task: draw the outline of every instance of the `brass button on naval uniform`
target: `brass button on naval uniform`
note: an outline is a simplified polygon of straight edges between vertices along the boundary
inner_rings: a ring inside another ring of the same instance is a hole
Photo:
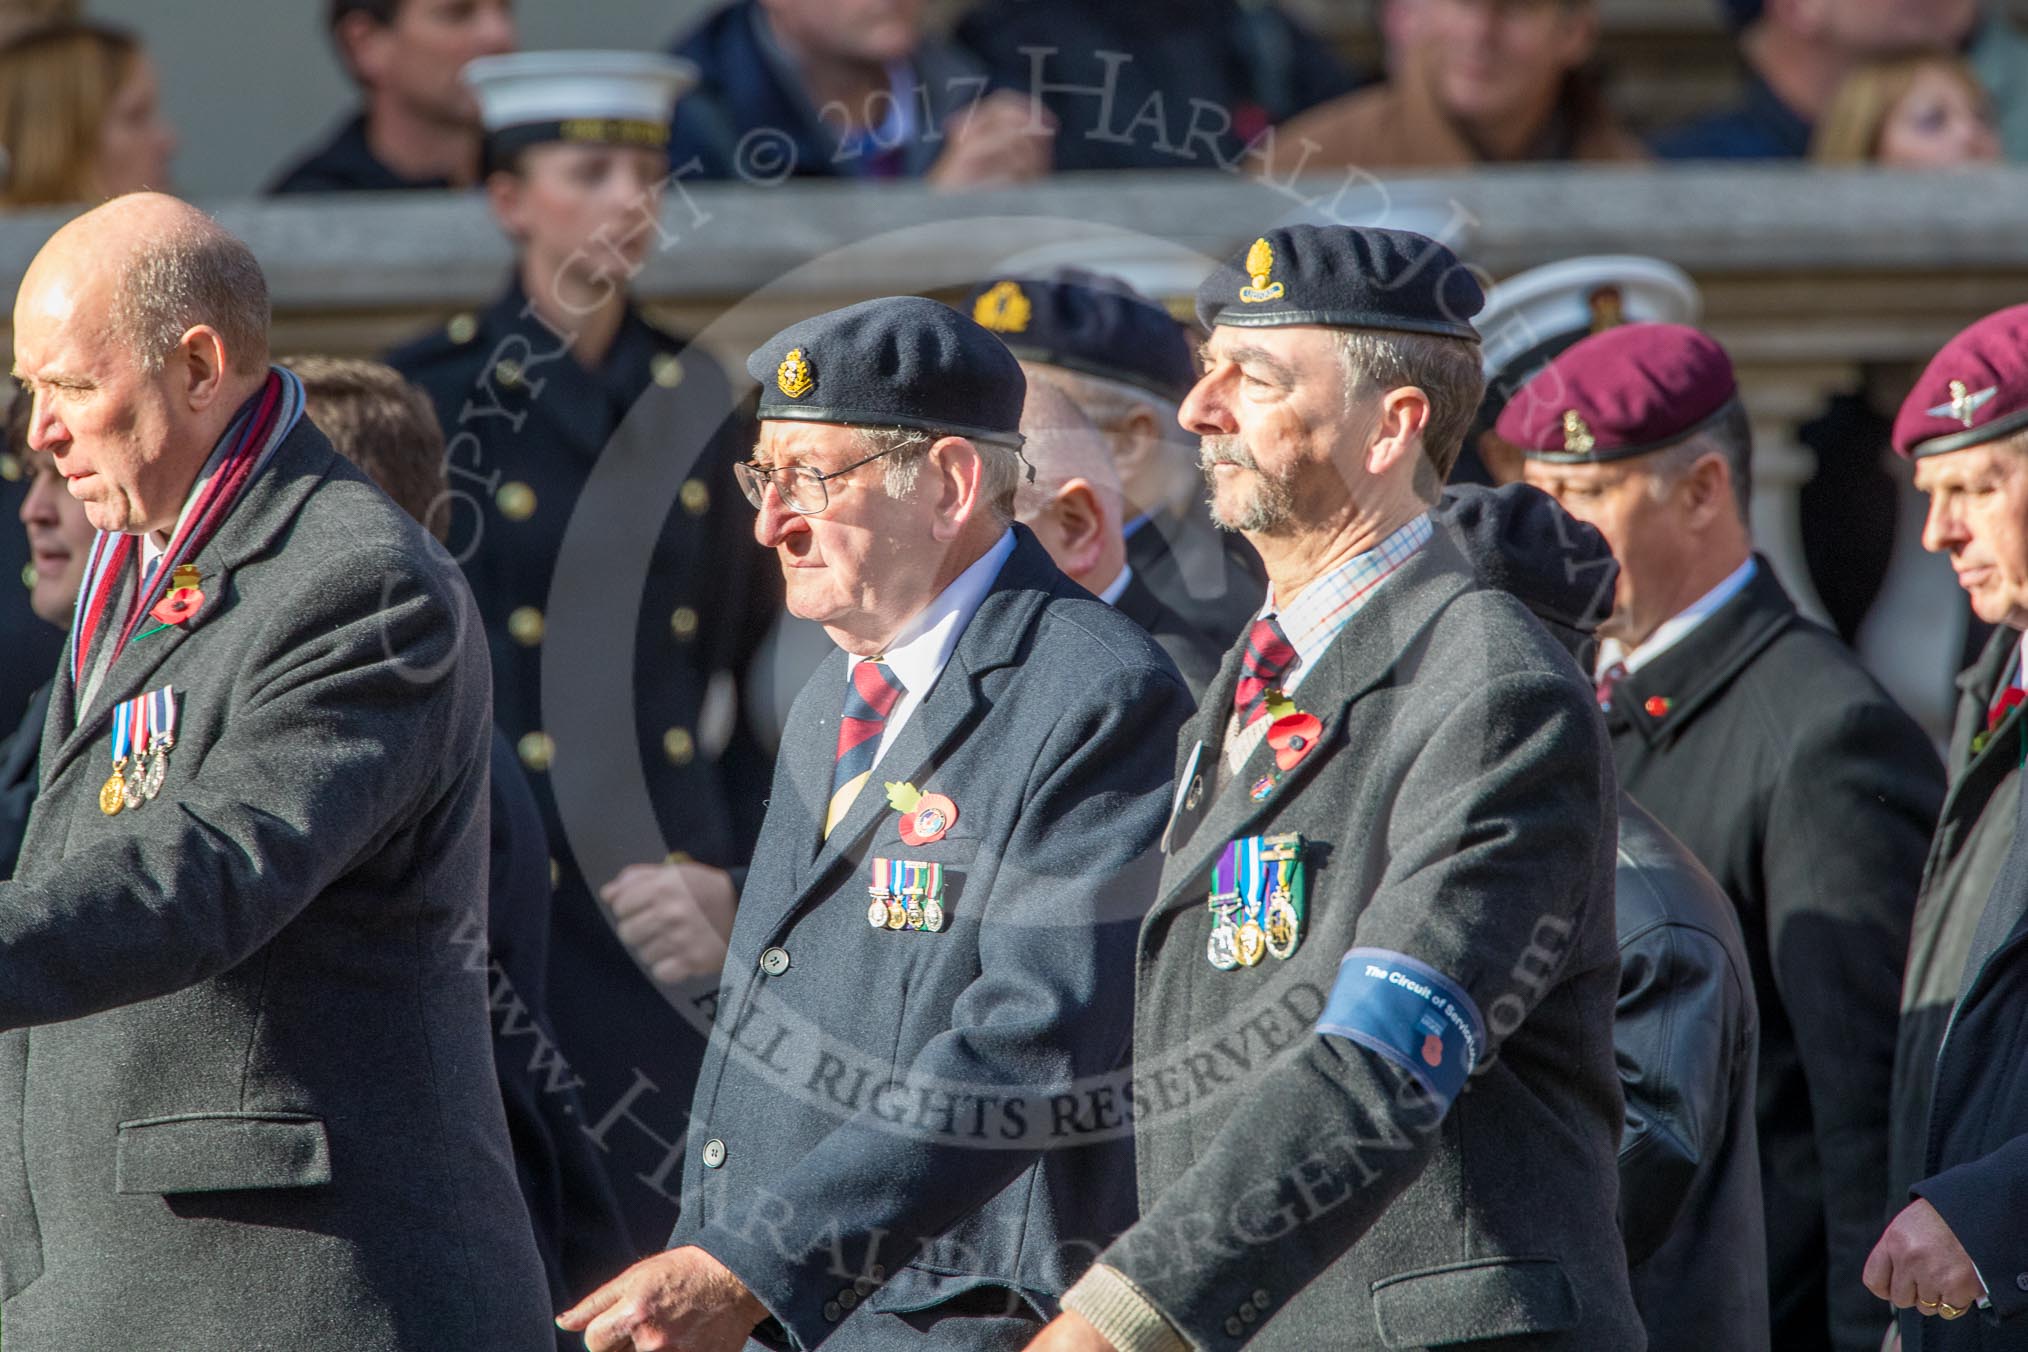
[[[670,728],[664,735],[663,744],[665,755],[671,764],[680,766],[689,764],[694,759],[695,749],[694,735],[688,730],[679,726]]]
[[[462,313],[453,317],[446,325],[447,336],[455,343],[462,344],[470,341],[477,333],[478,326],[476,316],[470,313]]]
[[[534,513],[537,503],[536,493],[525,483],[514,480],[501,485],[496,494],[496,503],[503,516],[514,521],[526,520]]]
[[[710,493],[707,485],[700,479],[693,478],[685,481],[681,487],[679,497],[684,508],[693,515],[701,516],[709,509]]]
[[[0,452],[0,480],[17,483],[23,476],[23,462],[12,453]]]
[[[763,952],[760,961],[761,970],[768,976],[780,976],[788,970],[791,964],[788,952],[781,947],[770,947]]]
[[[688,606],[680,606],[672,613],[670,624],[673,636],[680,641],[688,641],[694,637],[697,631],[699,622],[698,611]]]
[[[510,359],[503,359],[496,364],[493,372],[495,379],[501,386],[511,388],[516,386],[521,382],[523,373],[520,364]]]
[[[702,1148],[701,1159],[706,1168],[716,1169],[722,1167],[725,1161],[727,1152],[724,1142],[717,1138],[708,1139]]]
[[[33,562],[23,565],[21,576],[21,580],[24,587],[33,588],[37,580],[37,574]]]
[[[553,739],[544,732],[537,731],[526,734],[517,742],[517,751],[523,766],[532,772],[540,773],[548,770],[553,761],[555,747]]]
[[[544,635],[545,626],[542,612],[533,606],[522,606],[511,612],[508,619],[508,632],[517,643],[530,647],[539,645]]]
[[[651,377],[657,386],[667,389],[676,388],[684,378],[684,372],[681,360],[673,354],[663,352],[651,359],[650,367]]]

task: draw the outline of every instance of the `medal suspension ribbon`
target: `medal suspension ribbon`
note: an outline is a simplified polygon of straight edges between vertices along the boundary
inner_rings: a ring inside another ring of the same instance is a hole
[[[278,428],[285,434],[300,414],[303,400],[300,383],[294,376],[275,370],[225,435],[223,451],[208,468],[195,502],[187,509],[149,583],[134,603],[107,659],[107,670],[116,661],[144,617],[167,588],[176,566],[193,558],[215,533],[251,477],[279,441]],[[95,541],[84,581],[85,604],[78,606],[71,653],[73,686],[82,690],[87,658],[123,570],[137,548],[136,535],[100,533]]]

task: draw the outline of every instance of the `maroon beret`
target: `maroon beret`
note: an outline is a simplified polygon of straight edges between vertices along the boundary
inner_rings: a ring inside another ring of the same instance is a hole
[[[1903,404],[1893,426],[1892,442],[1895,452],[1910,459],[1951,452],[1994,440],[2028,425],[2028,305],[2018,305],[1981,318],[1954,337],[1931,360]]]
[[[1732,403],[1738,392],[1732,365],[1721,345],[1699,330],[1679,324],[1635,323],[1608,329],[1579,341],[1549,363],[1511,398],[1496,424],[1496,436],[1520,448],[1529,458],[1554,463],[1584,463],[1616,460],[1662,450],[1701,429]]]

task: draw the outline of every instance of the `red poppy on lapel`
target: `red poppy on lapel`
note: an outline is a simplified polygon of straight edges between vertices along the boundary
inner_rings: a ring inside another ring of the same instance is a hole
[[[1270,725],[1266,741],[1274,751],[1277,765],[1283,772],[1292,769],[1318,744],[1322,723],[1313,715],[1296,710],[1278,717]]]
[[[2004,719],[2010,710],[2024,702],[2024,698],[2028,698],[2028,692],[2017,686],[2010,686],[2000,694],[1996,701],[1990,706],[1987,727],[1988,732],[1995,730]]]
[[[198,587],[183,587],[169,591],[150,611],[151,617],[163,625],[180,625],[196,614],[205,603],[205,595]]]

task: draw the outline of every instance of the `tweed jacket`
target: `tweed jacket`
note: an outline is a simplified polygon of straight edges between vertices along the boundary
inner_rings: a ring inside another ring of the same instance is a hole
[[[1178,792],[1158,899],[1143,925],[1137,951],[1134,1110],[1141,1217],[1072,1296],[1106,1298],[1115,1273],[1195,1349],[1395,1349],[1478,1344],[1534,1349],[1642,1348],[1615,1214],[1622,1100],[1611,1033],[1618,975],[1614,897],[1615,788],[1603,730],[1587,680],[1515,597],[1486,589],[1441,530],[1353,613],[1292,698],[1322,724],[1308,752],[1284,769],[1266,743],[1229,775],[1219,753],[1239,674],[1240,652],[1231,653],[1180,744]],[[1290,958],[1221,971],[1207,963],[1209,872],[1230,840],[1291,831],[1303,836],[1308,898],[1304,935]],[[1421,1045],[1464,1083],[1451,1104],[1375,1046],[1398,1031],[1371,1021],[1343,1035],[1316,1032],[1320,1016],[1386,971],[1452,990],[1451,1010],[1480,1015],[1476,1048],[1436,1025]]]
[[[42,785],[15,878],[0,891],[0,1319],[8,1352],[109,1347],[369,1349],[378,1352],[467,1347],[523,1352],[551,1348],[543,1277],[516,1184],[492,1061],[483,964],[469,964],[459,928],[486,908],[488,673],[471,600],[450,558],[304,420],[295,426],[196,560],[207,601],[188,622],[132,641],[82,710],[67,667],[57,677],[42,747]],[[108,817],[98,802],[116,704],[168,685],[181,705],[174,750],[159,799]]]
[[[869,783],[827,840],[819,835],[831,786],[848,661],[834,652],[804,688],[789,717],[761,841],[740,899],[711,1040],[695,1096],[681,1212],[671,1244],[699,1244],[735,1272],[773,1314],[762,1339],[787,1345],[891,1349],[912,1339],[900,1316],[927,1316],[980,1291],[1048,1318],[1069,1282],[1132,1216],[1132,1163],[1126,1124],[1098,1108],[1130,1050],[1132,936],[1152,894],[1175,735],[1192,707],[1174,667],[1141,629],[1061,574],[1029,532],[1016,525],[1016,545],[935,683],[882,754]],[[941,864],[948,920],[942,932],[876,929],[868,924],[871,859]],[[908,845],[882,784],[903,783],[949,798],[958,816],[941,840]]]

